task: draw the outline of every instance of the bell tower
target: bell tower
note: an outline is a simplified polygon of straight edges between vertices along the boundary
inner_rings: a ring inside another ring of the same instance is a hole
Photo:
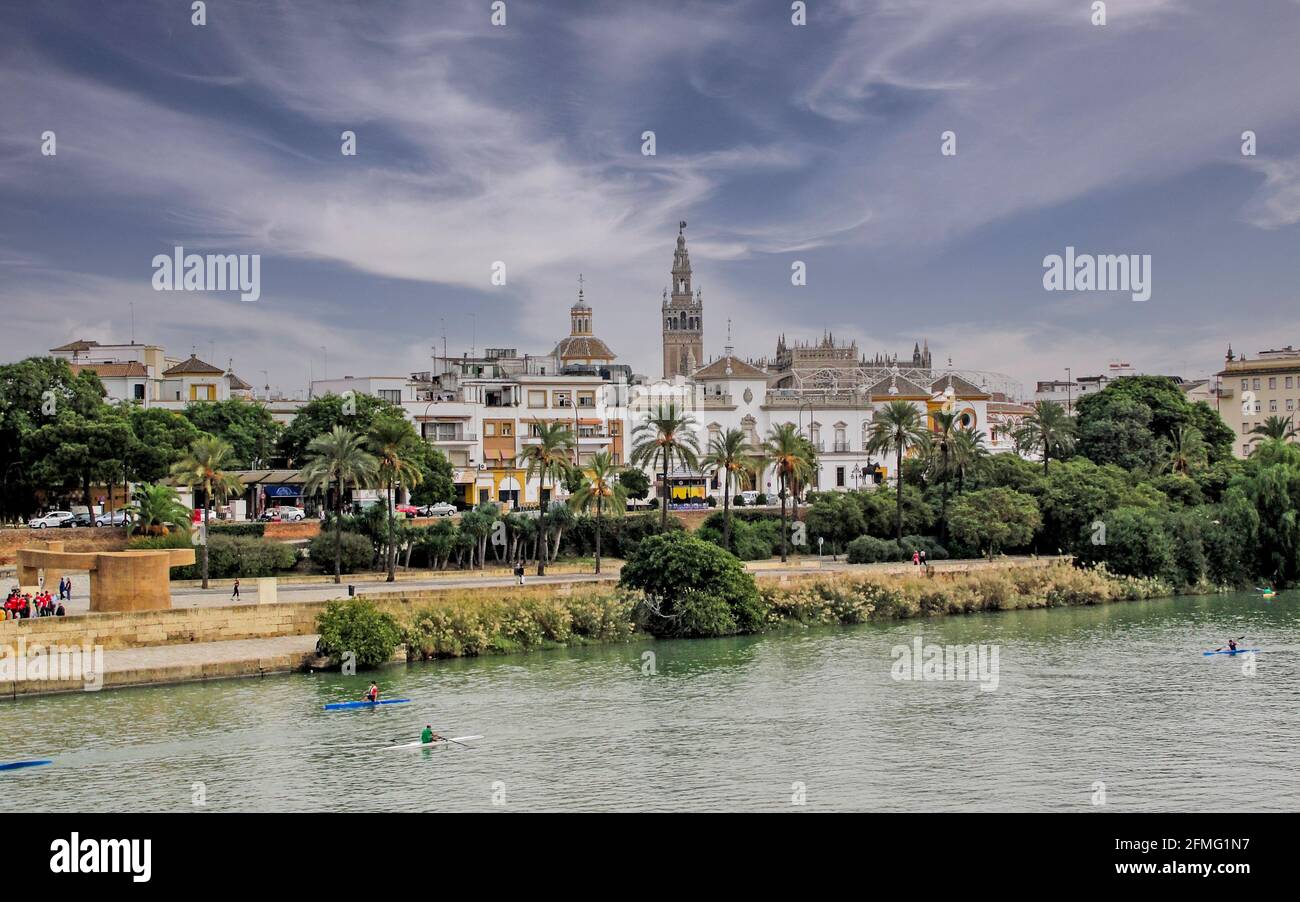
[[[681,220],[671,269],[672,283],[671,293],[665,288],[662,304],[662,330],[663,378],[670,379],[676,375],[690,376],[692,371],[703,363],[703,333],[702,294],[699,289],[692,290],[692,271],[684,233],[687,223]]]

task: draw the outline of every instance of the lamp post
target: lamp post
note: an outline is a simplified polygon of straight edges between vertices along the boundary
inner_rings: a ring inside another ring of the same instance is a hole
[[[1069,366],[1065,368],[1067,375],[1067,415],[1072,415],[1072,370]]]

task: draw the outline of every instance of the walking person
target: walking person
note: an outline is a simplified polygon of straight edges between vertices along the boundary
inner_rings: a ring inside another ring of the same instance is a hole
[[[514,570],[514,574],[517,580],[517,585],[522,586],[524,585],[525,575],[522,559],[516,562]]]
[[[920,563],[922,567],[927,567],[927,556],[925,550],[922,550],[919,552],[920,556]]]
[[[240,597],[240,583],[238,577],[234,581],[232,595],[232,600]]]
[[[914,549],[912,556],[912,561],[915,567],[919,567],[920,563],[920,555],[918,551]]]

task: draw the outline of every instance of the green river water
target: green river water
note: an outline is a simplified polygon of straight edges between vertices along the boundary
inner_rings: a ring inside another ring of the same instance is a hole
[[[1272,602],[1244,594],[789,631],[737,639],[631,643],[385,668],[376,674],[386,697],[411,697],[413,704],[338,713],[321,711],[323,703],[360,697],[371,675],[308,674],[0,701],[0,762],[51,757],[52,766],[0,773],[0,811],[299,811],[644,810],[1099,811],[1300,810],[1300,593],[1284,593]],[[997,688],[983,692],[977,682],[895,680],[891,650],[920,636],[925,644],[986,644],[998,648]],[[471,749],[380,750],[394,740],[413,741],[426,721],[448,736],[485,734]],[[1265,650],[1253,660],[1200,654],[1241,634]]]

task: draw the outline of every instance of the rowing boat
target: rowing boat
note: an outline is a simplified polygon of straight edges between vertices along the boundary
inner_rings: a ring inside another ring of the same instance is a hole
[[[375,702],[365,701],[355,701],[327,704],[323,706],[323,710],[345,710],[361,708],[373,708],[378,706],[405,703],[409,703],[411,699],[384,699]]]
[[[1203,656],[1222,655],[1234,655],[1246,653],[1253,653],[1263,651],[1259,648],[1239,648],[1234,650],[1221,650],[1207,651],[1203,652]]]
[[[52,764],[52,760],[30,760],[28,761],[21,761],[9,763],[0,763],[0,771],[15,770],[39,766]]]
[[[380,747],[385,750],[424,748],[427,749],[438,748],[455,744],[461,744],[470,741],[485,738],[481,735],[465,736],[441,739],[426,743],[419,741],[403,744]]]

